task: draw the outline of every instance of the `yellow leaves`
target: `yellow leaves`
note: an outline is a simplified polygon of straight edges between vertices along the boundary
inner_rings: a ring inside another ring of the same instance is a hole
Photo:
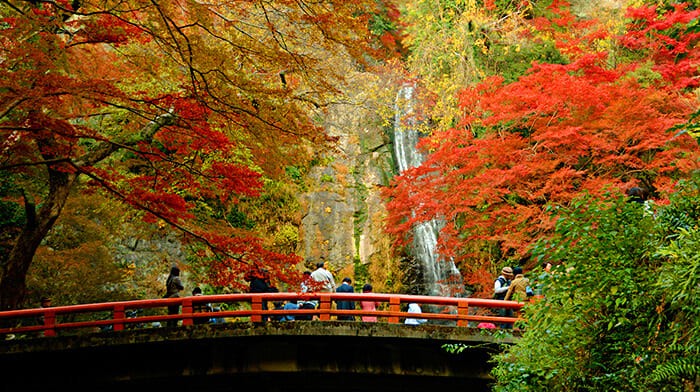
[[[496,64],[501,56],[520,52],[527,32],[530,28],[523,15],[528,11],[525,6],[521,9],[514,6],[505,15],[485,8],[482,1],[470,0],[455,0],[448,3],[422,0],[412,0],[403,7],[406,11],[404,20],[407,24],[407,41],[412,50],[412,54],[409,59],[409,71],[421,79],[424,87],[434,95],[431,113],[424,113],[431,116],[438,128],[447,128],[453,126],[459,117],[456,99],[457,93],[498,70],[488,68],[492,64]]]
[[[474,44],[477,48],[478,47],[482,54],[487,55],[488,55],[489,49],[484,39],[482,38],[478,39],[477,39]]]
[[[324,209],[325,212],[329,214],[332,212],[332,208],[328,206],[327,205]],[[322,201],[320,204],[321,204],[321,206],[325,205],[325,202]]]
[[[352,103],[361,107],[368,109],[377,116],[372,121],[377,121],[383,126],[390,126],[393,124],[395,111],[394,104],[396,93],[401,83],[406,77],[402,63],[393,59],[386,64],[376,69],[376,72],[355,74],[349,79],[349,83],[346,90],[348,97],[352,97]]]

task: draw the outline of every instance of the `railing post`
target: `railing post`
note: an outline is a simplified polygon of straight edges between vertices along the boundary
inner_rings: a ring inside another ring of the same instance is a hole
[[[184,317],[183,316],[182,325],[184,326],[193,325],[193,318],[192,320],[193,309],[192,300],[187,298],[183,299],[182,308],[182,313]]]
[[[327,311],[325,313],[321,312],[319,317],[320,321],[330,321],[330,315],[329,311],[331,310],[331,296],[328,294],[322,294],[321,296],[320,303],[320,307],[319,309],[323,311]]]
[[[391,297],[389,301],[389,310],[392,312],[400,312],[400,299],[397,297]],[[399,317],[397,316],[390,316],[388,320],[389,323],[399,323]]]
[[[522,311],[523,311],[523,307],[522,306],[518,308],[514,311],[514,317],[521,319]],[[513,328],[515,329],[515,321],[513,324]],[[522,303],[520,304],[524,306],[524,303]],[[530,300],[525,300],[528,301]]]
[[[125,313],[123,304],[118,304],[114,306],[113,315],[113,331],[120,331],[124,329],[124,325]]]
[[[467,327],[468,325],[468,319],[465,317],[469,315],[469,304],[467,300],[463,299],[461,299],[458,303],[458,315],[460,315],[460,319],[458,320],[457,325],[459,327]]]
[[[263,307],[262,306],[262,298],[259,296],[253,296],[252,300],[251,309],[253,310],[262,311]],[[261,322],[262,320],[262,316],[258,314],[253,314],[255,315],[251,315],[251,321],[254,322]]]
[[[56,336],[56,332],[54,328],[55,327],[56,315],[54,310],[47,310],[44,314],[44,337],[51,337]]]

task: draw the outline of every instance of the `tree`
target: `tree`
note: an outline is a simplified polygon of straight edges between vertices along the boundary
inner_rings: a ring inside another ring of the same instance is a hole
[[[563,2],[555,2],[550,10],[552,18],[533,18],[540,36],[554,39],[560,52],[568,60],[564,63],[534,63],[528,73],[508,84],[497,75],[461,92],[459,96],[462,118],[458,126],[446,131],[437,131],[421,143],[429,158],[424,164],[401,175],[387,191],[389,214],[388,225],[402,244],[414,223],[439,217],[447,223],[441,234],[442,252],[464,262],[469,260],[469,242],[480,241],[497,244],[505,257],[528,257],[528,247],[538,239],[551,233],[554,221],[545,213],[548,205],[569,205],[580,192],[600,193],[608,187],[624,188],[639,184],[656,198],[697,168],[698,148],[694,139],[668,130],[687,121],[698,103],[691,90],[698,86],[698,34],[692,27],[699,13],[681,5],[660,16],[652,6],[628,11],[629,24],[624,34],[618,37],[595,21],[574,19]],[[612,58],[598,48],[612,45],[619,47],[624,56]]]
[[[547,1],[475,0],[460,0],[432,1],[417,0],[403,2],[402,20],[406,26],[406,45],[411,49],[405,67],[420,80],[420,84],[425,90],[425,102],[421,107],[422,114],[430,118],[433,126],[442,129],[452,128],[460,117],[457,93],[487,76],[497,74],[511,81],[526,71],[532,60],[542,61],[558,54],[550,45],[536,44],[529,38],[534,31],[534,26],[527,21],[535,15],[544,13],[542,4]]]
[[[258,260],[288,279],[297,257],[268,251],[249,235],[208,225],[192,213],[197,201],[215,201],[229,206],[240,196],[254,196],[259,192],[261,174],[276,175],[286,162],[306,158],[312,148],[331,147],[332,141],[312,120],[312,116],[327,107],[339,92],[344,75],[373,50],[370,34],[366,34],[367,16],[374,10],[374,1],[345,2],[267,1],[227,2],[170,1],[161,3],[142,1],[6,1],[1,4],[0,45],[0,174],[14,184],[5,201],[24,204],[25,219],[8,255],[1,260],[0,309],[20,307],[25,294],[25,276],[38,246],[54,225],[75,185],[85,177],[87,186],[118,199],[122,206],[144,211],[144,220],[160,219],[206,245],[208,253],[216,255],[216,273],[231,279],[239,275],[252,260]]]
[[[116,262],[110,248],[110,237],[118,233],[123,224],[121,211],[115,210],[109,201],[101,198],[94,194],[90,195],[75,192],[67,202],[55,226],[49,233],[36,253],[27,275],[27,303],[40,303],[40,298],[51,297],[54,304],[71,304],[136,299],[135,290],[129,283],[135,282],[131,277],[137,273],[133,264],[122,262]],[[162,288],[159,283],[157,291],[150,293],[150,298],[157,298]],[[148,286],[141,280],[140,287]]]
[[[698,182],[696,177],[675,187],[668,205],[657,205],[653,214],[647,213],[641,204],[631,203],[619,195],[583,196],[570,206],[551,210],[558,217],[554,235],[534,246],[533,257],[553,263],[552,273],[539,278],[546,298],[525,308],[527,327],[522,339],[497,357],[494,372],[498,382],[495,388],[497,392],[516,391],[696,391],[700,390],[700,334],[698,285],[700,281],[698,250],[700,235],[698,231]]]

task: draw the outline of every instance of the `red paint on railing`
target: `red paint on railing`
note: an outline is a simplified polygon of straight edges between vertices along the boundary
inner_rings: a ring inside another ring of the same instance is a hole
[[[492,322],[512,325],[518,318],[476,314],[475,309],[480,309],[482,313],[500,309],[521,310],[524,304],[512,301],[470,298],[441,297],[372,293],[264,293],[260,294],[233,294],[116,302],[17,310],[0,312],[0,334],[43,332],[45,336],[55,336],[57,330],[72,330],[105,327],[111,326],[114,331],[124,330],[126,325],[181,320],[184,326],[192,325],[195,318],[235,318],[250,317],[251,322],[261,322],[263,317],[277,315],[316,315],[320,321],[330,321],[332,316],[374,316],[386,318],[389,323],[400,323],[401,319],[414,318],[455,322],[458,327],[468,327],[470,322]],[[334,310],[332,304],[338,301],[369,301],[388,303],[388,310],[366,311],[359,308],[355,310]],[[319,301],[318,309],[279,310],[263,309],[263,303],[271,303],[277,301]],[[131,309],[158,309],[167,314],[167,306],[181,305],[181,313],[176,315],[159,314],[135,317],[126,317],[126,312]],[[217,312],[195,313],[194,309],[201,304],[244,304],[245,309]],[[111,317],[107,319],[72,322],[58,322],[58,316],[68,317],[99,312],[111,312]],[[422,306],[424,313],[418,314],[401,311],[401,304],[409,304],[415,302]],[[452,307],[454,311],[439,313],[425,313],[425,305],[432,305]],[[24,325],[28,320],[40,321]],[[14,323],[15,327],[6,327]]]

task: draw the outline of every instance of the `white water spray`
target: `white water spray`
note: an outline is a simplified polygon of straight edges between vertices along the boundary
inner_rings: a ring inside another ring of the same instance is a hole
[[[464,293],[461,275],[451,259],[445,259],[437,253],[438,236],[441,223],[437,218],[429,221],[414,225],[413,231],[413,247],[414,255],[420,262],[423,268],[425,282],[429,295],[448,296],[459,296]],[[411,84],[404,84],[400,89],[395,100],[394,146],[397,163],[400,172],[412,167],[417,167],[423,162],[424,156],[417,150],[416,145],[420,138],[420,130],[414,113],[415,97],[415,86]]]

